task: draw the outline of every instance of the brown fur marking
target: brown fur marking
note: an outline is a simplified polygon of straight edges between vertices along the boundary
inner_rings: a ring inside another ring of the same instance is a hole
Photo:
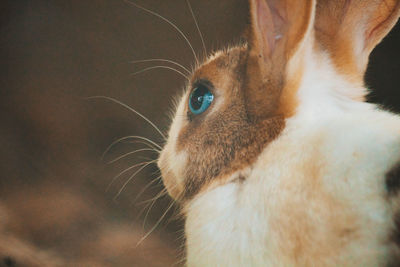
[[[220,96],[225,100],[216,112],[210,114],[206,112],[212,112],[212,106],[204,113],[194,117],[181,131],[178,138],[178,150],[185,150],[189,152],[185,175],[185,198],[189,198],[198,192],[200,188],[217,177],[237,171],[251,164],[261,152],[267,143],[272,141],[281,131],[284,127],[284,118],[271,112],[271,116],[260,121],[249,118],[246,106],[246,98],[243,93],[245,88],[250,87],[245,77],[247,62],[247,50],[243,48],[235,48],[205,65],[194,73],[193,82],[203,79],[210,81],[213,85],[216,97]],[[279,94],[271,94],[265,90],[262,99],[271,103],[278,103]]]
[[[386,174],[386,181],[385,179],[386,184],[386,188],[388,192],[389,196],[396,196],[400,189],[400,163],[399,163]]]

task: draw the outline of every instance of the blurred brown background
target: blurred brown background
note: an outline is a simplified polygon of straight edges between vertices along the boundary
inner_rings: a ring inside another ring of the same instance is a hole
[[[154,232],[138,246],[138,241],[158,222],[171,202],[167,196],[161,197],[151,209],[147,204],[163,189],[162,183],[154,180],[160,175],[154,164],[147,167],[129,183],[117,197],[118,192],[135,170],[125,173],[109,186],[114,176],[130,166],[158,156],[154,153],[144,151],[111,164],[107,162],[127,152],[146,147],[140,143],[124,142],[114,147],[102,162],[101,154],[111,142],[123,136],[136,135],[147,137],[162,145],[162,139],[152,127],[133,113],[114,103],[104,100],[85,100],[85,97],[101,95],[115,98],[138,110],[152,120],[163,132],[167,132],[172,99],[184,84],[183,78],[172,71],[159,69],[132,76],[134,72],[159,63],[154,62],[133,64],[129,61],[151,58],[165,58],[177,61],[189,67],[194,63],[193,55],[184,40],[170,25],[122,0],[103,0],[81,1],[76,0],[46,1],[3,0],[0,4],[0,53],[1,57],[0,88],[0,111],[1,116],[0,139],[0,266],[43,266],[48,265],[101,266],[180,266],[182,257],[182,223],[176,207],[171,208]],[[246,25],[248,4],[244,0],[198,1],[192,0],[192,6],[197,17],[209,51],[237,42]],[[374,52],[367,76],[367,83],[372,88],[371,101],[383,104],[392,110],[400,111],[400,24]],[[202,46],[189,10],[184,0],[135,0],[138,4],[157,12],[172,20],[189,38],[198,54],[202,52]]]

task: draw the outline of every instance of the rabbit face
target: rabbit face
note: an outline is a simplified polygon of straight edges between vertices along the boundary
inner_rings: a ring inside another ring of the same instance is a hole
[[[237,171],[243,169],[253,162],[265,146],[275,138],[284,127],[284,119],[282,114],[278,114],[278,99],[281,88],[279,84],[269,87],[269,103],[265,105],[268,109],[268,115],[262,118],[253,118],[248,108],[250,103],[246,100],[246,88],[253,86],[261,86],[262,80],[257,78],[249,80],[246,73],[253,59],[249,55],[246,45],[217,53],[197,69],[191,78],[191,82],[186,92],[182,97],[169,133],[169,139],[160,156],[159,163],[165,185],[173,197],[186,199],[190,198],[204,186],[218,179],[222,182],[224,178]],[[191,111],[190,102],[194,90],[200,87],[206,88],[213,96],[213,100],[207,109],[200,114],[196,114]]]

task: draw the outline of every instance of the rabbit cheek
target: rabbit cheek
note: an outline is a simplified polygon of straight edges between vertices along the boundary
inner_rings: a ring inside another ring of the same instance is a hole
[[[269,143],[276,138],[283,129],[285,123],[283,117],[273,117],[256,124],[250,123],[245,119],[240,117],[243,111],[238,110],[228,113],[221,113],[205,125],[196,129],[190,128],[184,129],[179,137],[177,145],[183,149],[189,151],[184,174],[184,200],[188,200],[192,198],[201,191],[207,189],[209,185],[216,181],[218,184],[229,182],[229,179],[225,180],[233,174],[250,166]]]

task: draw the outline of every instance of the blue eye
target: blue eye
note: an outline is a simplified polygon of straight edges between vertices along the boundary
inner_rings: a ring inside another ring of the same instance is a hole
[[[207,87],[203,85],[200,85],[194,89],[190,96],[189,103],[189,107],[191,112],[196,115],[203,113],[211,104],[214,98],[214,96]]]

